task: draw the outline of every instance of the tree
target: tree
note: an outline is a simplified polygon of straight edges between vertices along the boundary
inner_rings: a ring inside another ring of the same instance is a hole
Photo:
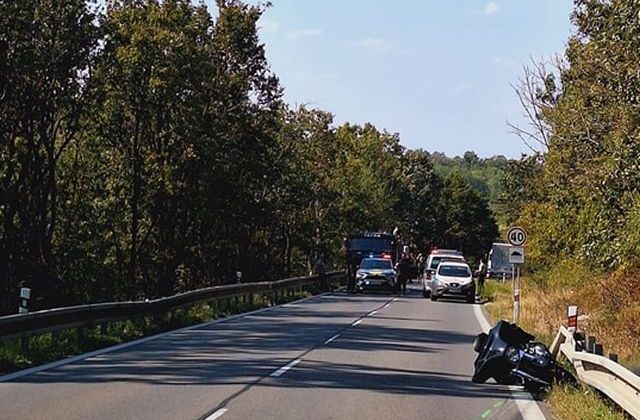
[[[438,244],[442,231],[444,219],[444,210],[441,206],[440,197],[442,193],[443,184],[442,180],[435,171],[429,154],[419,148],[418,150],[407,150],[402,157],[401,182],[402,187],[399,191],[399,198],[395,210],[400,230],[407,241],[413,244],[419,251],[425,251]]]
[[[444,212],[445,226],[440,245],[441,247],[459,249],[466,255],[476,259],[483,258],[490,248],[492,243],[498,236],[498,228],[486,200],[466,184],[459,173],[454,172],[445,180],[444,187],[441,197],[442,208]]]
[[[35,304],[44,299],[60,299],[61,285],[55,271],[55,250],[51,247],[58,227],[59,214],[57,165],[69,145],[76,138],[86,99],[86,80],[97,38],[94,14],[84,0],[72,0],[63,2],[44,0],[27,0],[18,2],[0,2],[0,184],[0,214],[2,221],[0,232],[0,270],[6,277],[0,307],[6,310],[13,304],[19,282],[34,287]]]

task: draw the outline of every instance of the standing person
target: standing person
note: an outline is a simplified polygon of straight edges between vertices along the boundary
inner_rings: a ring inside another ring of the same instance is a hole
[[[405,252],[398,264],[398,293],[404,295],[406,294],[406,289],[409,273],[411,262],[409,257]]]
[[[422,280],[424,275],[425,265],[426,261],[424,256],[421,252],[417,257],[418,276],[418,280]]]
[[[323,291],[329,291],[330,287],[327,281],[326,272],[326,265],[324,261],[324,256],[321,252],[318,257],[315,263],[314,271],[320,278],[320,284]]]
[[[483,259],[481,259],[479,264],[478,271],[478,288],[477,295],[481,297],[484,290],[484,286],[486,274],[487,271]]]

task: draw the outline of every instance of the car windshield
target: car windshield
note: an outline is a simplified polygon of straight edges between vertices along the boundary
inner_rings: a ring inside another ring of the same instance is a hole
[[[378,259],[366,259],[361,262],[360,268],[365,269],[390,269],[392,268],[390,260]]]
[[[432,257],[431,263],[430,266],[431,269],[436,269],[442,261],[460,260],[461,262],[465,260],[462,257],[447,255],[445,256],[436,256]]]
[[[468,267],[461,266],[445,265],[441,265],[438,270],[438,274],[443,276],[454,277],[467,277],[472,276]]]

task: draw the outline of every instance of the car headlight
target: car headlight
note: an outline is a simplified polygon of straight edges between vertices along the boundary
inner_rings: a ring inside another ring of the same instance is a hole
[[[505,352],[505,356],[511,365],[516,366],[519,362],[521,358],[521,354],[519,350],[517,348],[513,347],[507,347],[506,351]]]
[[[357,272],[356,275],[357,278],[362,278],[366,277],[366,274],[362,272]]]

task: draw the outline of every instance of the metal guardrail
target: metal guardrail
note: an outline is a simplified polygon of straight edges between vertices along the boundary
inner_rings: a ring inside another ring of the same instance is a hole
[[[617,357],[609,358],[603,356],[602,346],[595,343],[595,339],[582,341],[573,329],[561,326],[559,331],[552,344],[551,349],[552,354],[558,359],[562,353],[574,367],[580,381],[602,392],[636,419],[640,419],[640,377],[616,362]],[[599,355],[586,350],[596,351]]]
[[[153,300],[103,303],[81,305],[44,310],[0,317],[0,342],[51,332],[61,331],[67,329],[88,327],[145,316],[163,314],[179,308],[213,301],[219,299],[241,296],[251,296],[261,293],[272,293],[277,297],[278,291],[284,290],[299,289],[305,286],[319,283],[320,276],[314,276],[302,277],[273,281],[216,286],[195,290]],[[334,271],[327,273],[327,282],[345,277],[345,271]]]

